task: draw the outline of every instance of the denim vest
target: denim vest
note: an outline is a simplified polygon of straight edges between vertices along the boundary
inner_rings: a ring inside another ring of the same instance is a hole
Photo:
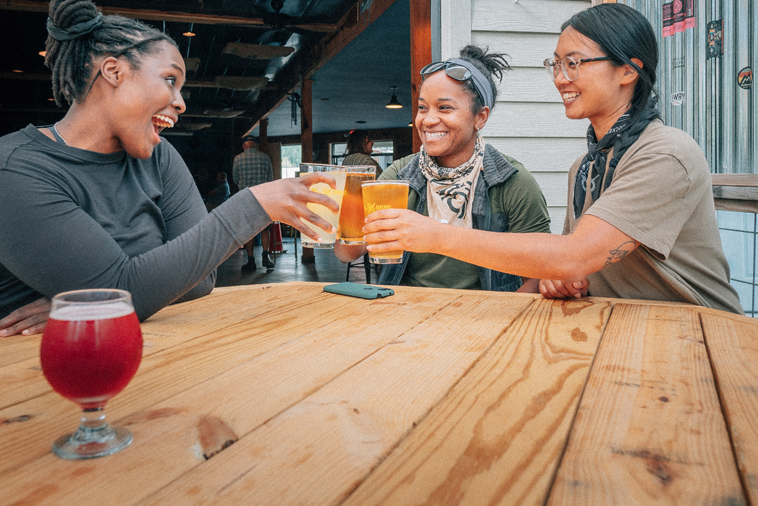
[[[502,213],[492,213],[491,194],[503,189],[500,185],[519,170],[512,163],[517,161],[507,158],[491,145],[486,144],[483,162],[483,170],[478,179],[472,207],[473,229],[500,232],[508,232],[509,228],[507,216]],[[423,214],[427,198],[427,181],[419,167],[419,158],[417,154],[409,164],[398,172],[398,179],[407,180],[410,188],[408,208]],[[489,269],[478,267],[481,290],[513,292],[522,285],[521,277]],[[381,285],[399,285],[409,261],[410,252],[405,251],[402,264],[384,264],[377,283]]]

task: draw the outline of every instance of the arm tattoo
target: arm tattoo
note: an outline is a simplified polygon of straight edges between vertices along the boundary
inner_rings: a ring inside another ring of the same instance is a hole
[[[617,248],[609,251],[609,256],[603,268],[607,267],[612,264],[620,260],[636,249],[636,241],[627,241],[621,245]]]

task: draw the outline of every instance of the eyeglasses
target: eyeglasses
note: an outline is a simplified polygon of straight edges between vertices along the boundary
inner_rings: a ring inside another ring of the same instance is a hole
[[[578,66],[583,63],[612,60],[612,58],[605,56],[603,57],[577,59],[573,57],[566,57],[559,61],[555,61],[554,59],[548,59],[544,60],[543,64],[554,82],[558,75],[558,67],[559,65],[565,78],[569,81],[575,81],[578,77]]]

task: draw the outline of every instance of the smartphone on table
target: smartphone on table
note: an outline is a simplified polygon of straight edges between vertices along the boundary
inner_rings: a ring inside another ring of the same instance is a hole
[[[324,286],[324,292],[337,294],[366,299],[376,299],[390,296],[394,294],[394,290],[385,287],[348,282],[338,283]]]

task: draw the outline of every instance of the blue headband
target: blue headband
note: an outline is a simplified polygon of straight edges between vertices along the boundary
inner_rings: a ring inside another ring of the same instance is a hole
[[[492,88],[489,82],[482,72],[471,63],[462,59],[452,59],[446,61],[457,64],[463,66],[471,72],[474,85],[483,101],[485,106],[491,109],[493,108],[493,97]]]
[[[103,22],[103,15],[99,12],[97,16],[88,21],[75,24],[68,28],[64,29],[55,26],[51,18],[47,17],[47,31],[50,36],[59,41],[65,41],[74,39],[90,33],[101,26]]]

